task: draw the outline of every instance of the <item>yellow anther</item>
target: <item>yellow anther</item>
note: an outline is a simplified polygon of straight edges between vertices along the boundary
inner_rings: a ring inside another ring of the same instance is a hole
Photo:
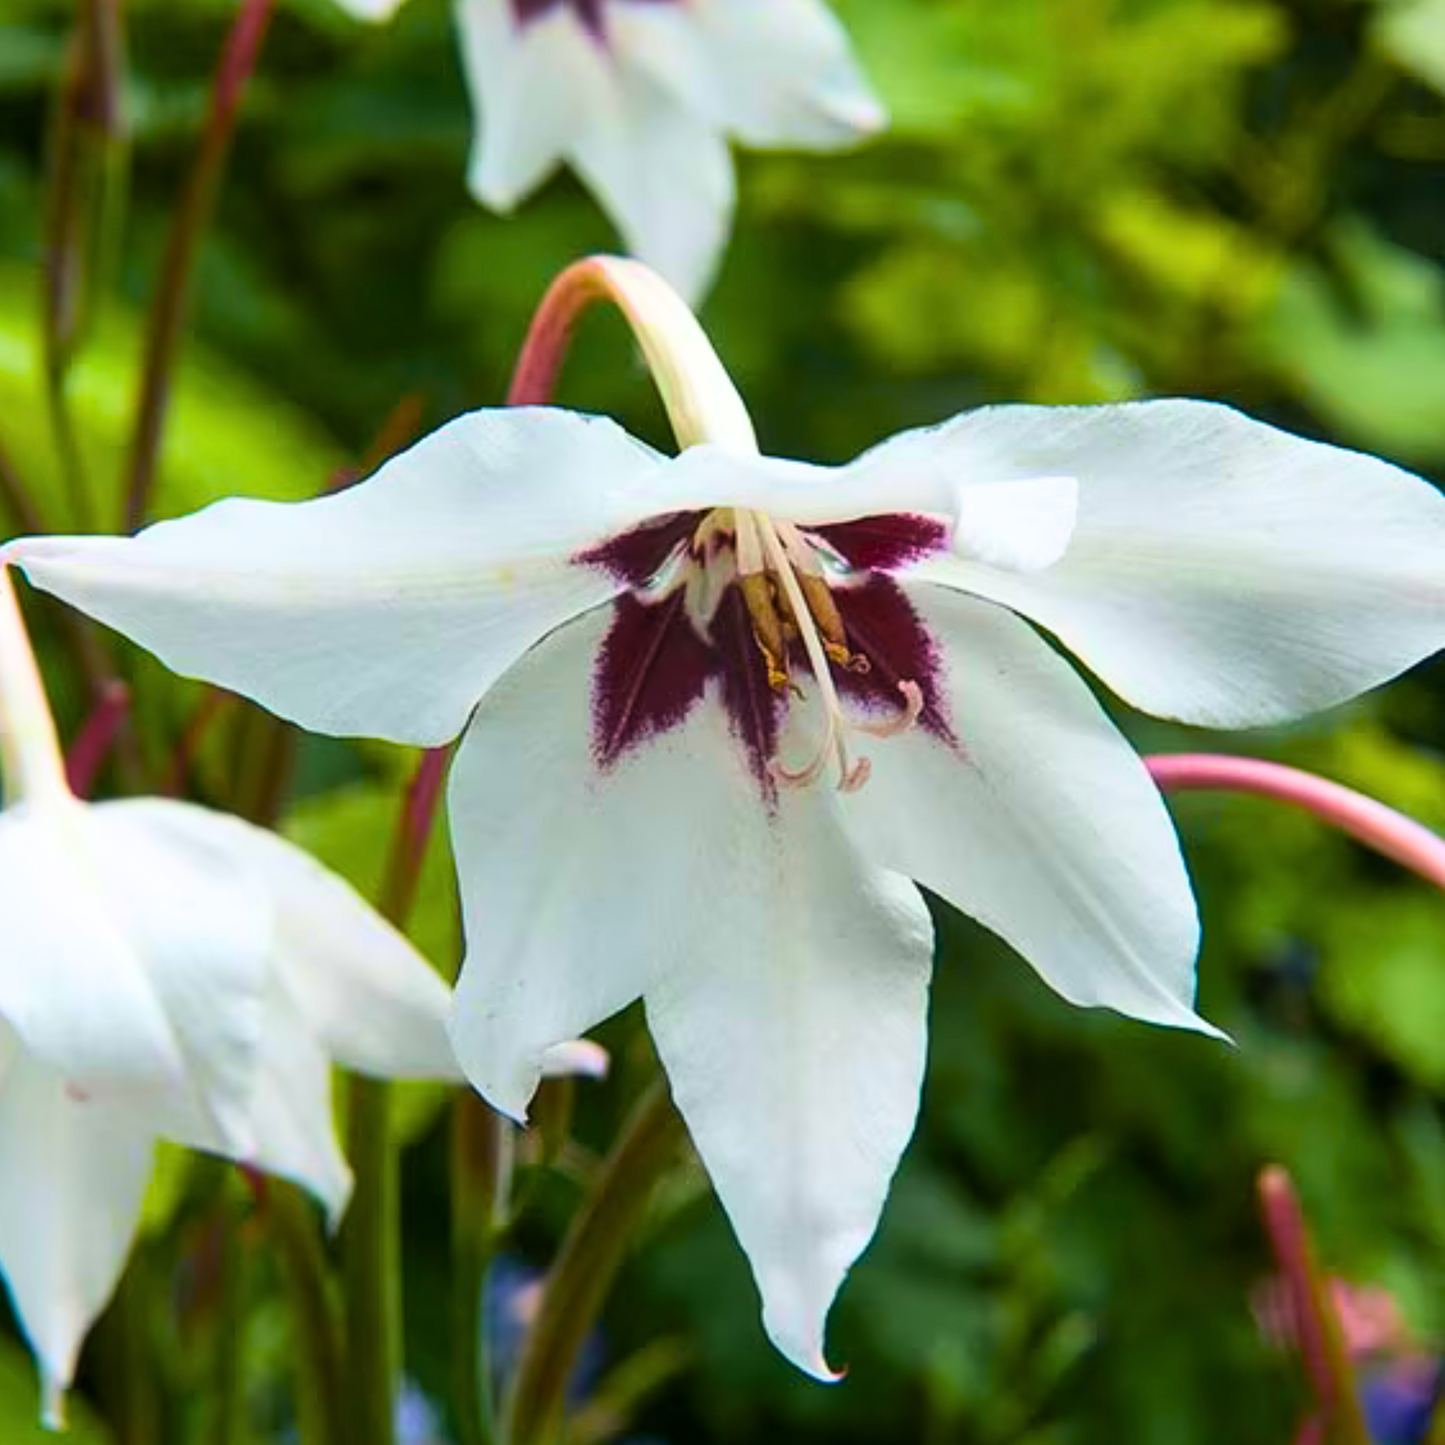
[[[795,576],[810,613],[825,644],[840,649],[845,657],[848,653],[846,631],[831,590],[826,580],[821,576],[805,572],[794,571]]]

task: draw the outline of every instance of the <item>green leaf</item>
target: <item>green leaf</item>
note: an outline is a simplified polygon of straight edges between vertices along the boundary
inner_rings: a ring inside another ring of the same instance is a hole
[[[1402,3],[1387,3],[1380,8],[1375,24],[1375,37],[1383,49],[1403,67],[1441,91],[1445,91],[1445,0],[1402,0]]]
[[[1388,907],[1354,908],[1335,918],[1320,978],[1321,995],[1332,1013],[1410,1075],[1434,1090],[1445,1090],[1445,899],[1432,889],[1390,896]]]
[[[1332,231],[1327,250],[1329,269],[1312,262],[1298,262],[1284,278],[1277,301],[1262,323],[1260,345],[1279,371],[1346,440],[1408,460],[1426,461],[1445,456],[1445,272],[1420,256],[1390,243],[1358,221],[1347,221]]]

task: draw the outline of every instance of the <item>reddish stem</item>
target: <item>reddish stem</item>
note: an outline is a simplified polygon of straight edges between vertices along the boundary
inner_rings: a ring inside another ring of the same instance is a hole
[[[513,372],[507,395],[508,406],[546,405],[552,400],[577,319],[594,303],[612,298],[604,273],[592,259],[570,265],[553,280],[535,311]]]
[[[415,901],[421,870],[445,779],[449,748],[441,747],[424,752],[407,788],[398,820],[381,899],[381,912],[398,927],[404,927]]]
[[[123,528],[133,531],[145,517],[158,462],[160,444],[181,332],[185,321],[192,270],[202,234],[209,219],[235,127],[240,98],[254,68],[275,0],[243,0],[226,41],[212,89],[210,108],[199,151],[170,232],[159,286],[149,319],[141,389],[128,464]]]
[[[1282,801],[1304,809],[1445,890],[1445,839],[1382,803],[1347,788],[1295,768],[1251,758],[1204,754],[1146,756],[1145,763],[1156,783],[1167,791],[1214,789],[1250,793]]]
[[[85,798],[90,794],[101,767],[109,753],[129,709],[130,695],[128,686],[118,679],[110,679],[105,682],[92,710],[71,743],[65,761],[67,779],[70,790],[76,797]]]
[[[1318,1269],[1304,1216],[1288,1172],[1276,1164],[1261,1170],[1257,1185],[1262,1219],[1288,1293],[1305,1368],[1327,1421],[1338,1428],[1337,1438],[1346,1445],[1371,1445],[1339,1319],[1326,1285]]]
[[[402,396],[383,421],[370,445],[357,464],[343,466],[331,477],[325,490],[331,492],[343,490],[370,474],[412,442],[420,433],[426,406],[425,399],[421,393],[412,392]]]

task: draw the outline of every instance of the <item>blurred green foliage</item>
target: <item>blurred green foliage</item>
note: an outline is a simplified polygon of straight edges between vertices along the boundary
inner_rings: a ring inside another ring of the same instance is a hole
[[[919,1128],[882,1225],[835,1311],[832,1348],[850,1379],[827,1390],[792,1373],[764,1344],[750,1280],[715,1201],[692,1180],[660,1214],[605,1322],[608,1358],[674,1340],[638,1428],[677,1445],[743,1440],[976,1442],[980,1445],[1268,1445],[1288,1439],[1302,1395],[1294,1370],[1259,1344],[1247,1297],[1268,1264],[1251,1203],[1255,1169],[1279,1159],[1296,1174],[1326,1255],[1345,1274],[1390,1285],[1423,1335],[1445,1336],[1445,900],[1296,815],[1262,802],[1187,797],[1176,808],[1206,918],[1201,1004],[1237,1049],[1068,1009],[998,945],[942,907],[929,1080]],[[1445,11],[1439,0],[848,0],[838,5],[894,115],[888,136],[848,157],[743,156],[736,236],[704,317],[774,452],[836,461],[895,430],[990,400],[1100,401],[1163,393],[1210,396],[1438,475],[1445,456]],[[590,199],[565,175],[508,222],[477,210],[462,188],[468,117],[444,0],[412,0],[390,27],[354,26],[326,0],[288,0],[277,13],[196,277],[195,303],[154,512],[172,515],[229,492],[302,497],[366,454],[399,401],[413,398],[429,424],[500,397],[529,313],[551,275],[575,255],[615,243]],[[116,519],[138,341],[167,226],[195,144],[230,0],[128,0],[130,202],[111,280],[72,376],[71,398],[91,499]],[[0,23],[0,448],[58,528],[69,521],[37,354],[47,135],[73,7],[64,0],[6,0]],[[1336,716],[1223,744],[1309,765],[1445,828],[1445,687],[1427,671]],[[307,741],[289,781],[284,827],[369,890],[379,879],[407,760],[386,751]],[[407,1099],[408,1366],[426,1388],[445,1389],[445,1142],[436,1090]],[[618,325],[590,321],[565,381],[569,403],[611,412],[661,442],[661,416]],[[195,1231],[214,1226],[214,1179],[166,1171],[144,1256],[151,1274],[199,1269]],[[252,1238],[241,1239],[258,1305],[244,1355],[252,1440],[268,1439],[285,1382],[284,1331]],[[127,655],[152,772],[179,746],[202,691]],[[612,1134],[647,1059],[635,1017],[605,1031],[621,1061],[613,1084],[582,1088],[576,1169]],[[235,801],[273,737],[239,705],[206,736],[199,772],[213,801]],[[455,967],[458,934],[443,847],[426,873],[416,936],[444,972]],[[204,1390],[210,1335],[167,1324],[166,1389]],[[543,1181],[520,1245],[545,1262],[576,1191]],[[44,613],[51,675],[68,726],[85,706],[53,613]],[[0,1379],[4,1439],[28,1439],[29,1402],[6,1354]],[[88,1358],[86,1382],[105,1396],[113,1311]],[[1143,747],[1195,746],[1180,729],[1128,719]],[[170,1411],[183,1440],[209,1440],[205,1409]]]

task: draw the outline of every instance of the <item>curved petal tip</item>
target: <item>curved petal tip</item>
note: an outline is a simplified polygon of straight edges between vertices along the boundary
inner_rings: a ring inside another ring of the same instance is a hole
[[[455,1008],[447,1021],[446,1030],[458,1063],[467,1081],[490,1106],[524,1129],[527,1125],[529,1105],[542,1075],[545,1055],[530,1057],[515,1055],[500,1060],[493,1050],[469,1036],[470,1030]]]
[[[541,1069],[543,1078],[578,1077],[599,1080],[606,1078],[610,1067],[610,1055],[603,1046],[587,1039],[579,1039],[556,1045],[546,1050],[542,1057]]]
[[[786,1327],[772,1319],[769,1312],[764,1310],[764,1327],[771,1341],[790,1363],[816,1381],[826,1384],[840,1383],[848,1373],[847,1367],[836,1370],[829,1365],[823,1351],[822,1320],[816,1330],[799,1331],[795,1328]]]
[[[66,1383],[62,1381],[42,1363],[40,1367],[40,1418],[42,1426],[49,1431],[62,1432],[67,1429],[66,1410]]]

